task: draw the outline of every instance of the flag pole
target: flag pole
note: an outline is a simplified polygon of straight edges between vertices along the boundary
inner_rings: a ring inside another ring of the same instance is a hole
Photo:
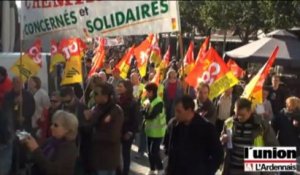
[[[19,107],[20,108],[19,113],[19,117],[21,125],[23,125],[23,115],[22,117],[23,109],[23,104],[22,106],[23,101],[22,92],[24,84],[22,77],[22,73],[21,70],[23,66],[23,60],[22,56],[23,50],[23,26],[22,28],[23,24],[23,16],[21,14],[23,13],[19,13],[20,17],[19,15],[20,23],[20,42],[19,40],[20,44],[20,59],[19,76],[20,80],[22,83],[22,89],[20,91],[20,98],[22,99]],[[22,3],[21,5],[21,9],[19,9],[19,12],[22,12]]]
[[[182,75],[184,75],[184,62],[183,58],[184,60],[183,51],[183,44],[182,35],[181,31],[179,31],[178,40],[179,40],[179,44],[180,58],[182,60],[181,64],[182,70]]]

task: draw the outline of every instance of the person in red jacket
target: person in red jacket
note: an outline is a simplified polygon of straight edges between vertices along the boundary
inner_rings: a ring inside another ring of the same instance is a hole
[[[9,78],[7,74],[7,69],[2,66],[0,66],[0,108],[1,108],[3,103],[5,94],[11,90],[12,88],[12,82]]]

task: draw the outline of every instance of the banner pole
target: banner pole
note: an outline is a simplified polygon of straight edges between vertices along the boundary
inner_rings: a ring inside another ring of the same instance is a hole
[[[19,40],[20,44],[20,60],[19,73],[19,77],[22,84],[22,89],[20,89],[20,98],[21,100],[19,108],[20,108],[19,110],[19,114],[20,124],[23,125],[23,119],[24,119],[22,115],[23,113],[23,99],[22,92],[24,87],[23,87],[25,84],[25,82],[23,82],[22,74],[21,70],[23,66],[23,57],[22,59],[23,51],[23,26],[22,28],[23,24],[23,16],[21,15],[22,13],[22,7],[21,7],[19,15],[21,16],[19,16],[20,22],[20,42]],[[27,132],[29,132],[28,130]]]

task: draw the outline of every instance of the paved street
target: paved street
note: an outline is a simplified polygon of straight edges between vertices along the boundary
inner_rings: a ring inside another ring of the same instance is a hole
[[[135,157],[139,154],[137,154],[138,148],[135,144],[133,144],[132,149],[132,155],[131,170],[130,175],[146,175],[149,170],[149,164],[147,155],[145,153],[144,157],[138,159]],[[221,175],[221,172],[218,171],[216,174],[217,175]],[[164,166],[166,166],[166,161],[164,161]],[[166,157],[164,157],[164,160],[166,160]],[[164,155],[163,152],[162,155]]]

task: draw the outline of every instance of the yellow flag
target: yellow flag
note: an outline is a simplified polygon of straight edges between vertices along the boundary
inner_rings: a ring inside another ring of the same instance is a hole
[[[40,66],[40,65],[35,62],[28,54],[25,54],[21,56],[11,68],[11,70],[13,74],[22,78],[22,80],[26,80],[30,77],[36,75],[39,71],[41,67]],[[22,62],[22,64],[20,63]],[[21,60],[22,58],[22,61]]]
[[[66,63],[66,68],[65,66],[63,78],[61,84],[62,85],[64,85],[76,83],[81,83],[83,81],[82,76],[82,69],[81,60],[81,56],[72,56]]]
[[[35,75],[38,73],[42,66],[41,46],[41,41],[40,39],[36,39],[32,47],[30,47],[26,54],[22,55],[11,68],[11,71],[17,76],[21,77],[23,79],[21,80],[26,80],[30,77]]]
[[[59,49],[57,43],[53,40],[51,40],[51,53],[50,51],[51,55],[50,64],[50,70],[48,71],[53,72],[54,69],[56,64],[60,63],[61,62],[65,62],[65,58]]]

